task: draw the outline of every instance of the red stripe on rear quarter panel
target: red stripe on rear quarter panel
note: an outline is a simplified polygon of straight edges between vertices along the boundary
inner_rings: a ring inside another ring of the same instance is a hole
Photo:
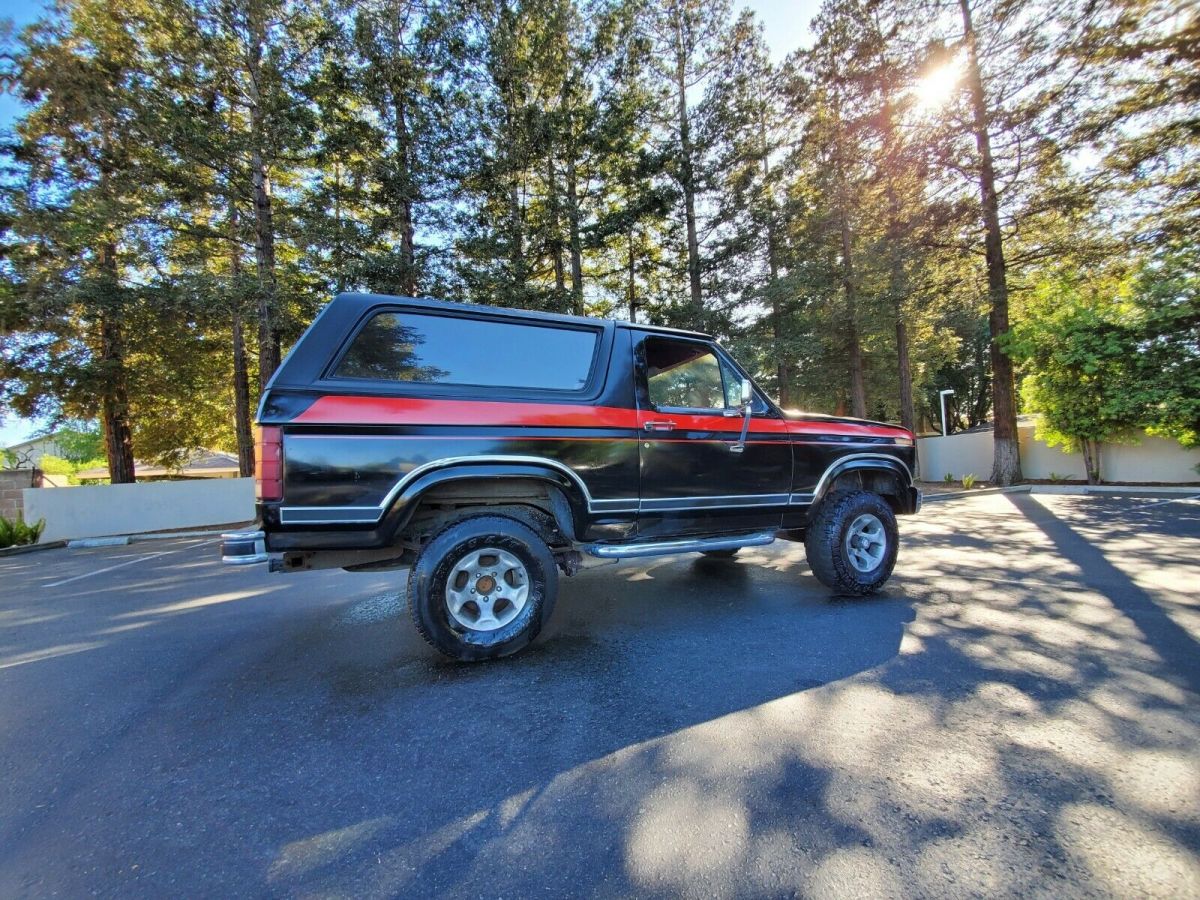
[[[494,425],[614,428],[637,428],[637,412],[632,409],[544,403],[498,402],[352,396],[326,396],[318,399],[293,421],[306,424],[429,425]]]

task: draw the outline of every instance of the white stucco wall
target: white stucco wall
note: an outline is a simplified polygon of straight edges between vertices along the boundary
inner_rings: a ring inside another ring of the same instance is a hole
[[[968,474],[974,474],[979,480],[986,480],[991,474],[993,458],[993,441],[991,431],[954,434],[946,437],[926,438],[917,440],[919,476],[922,481],[941,481],[948,472],[957,480]]]
[[[23,493],[24,517],[29,523],[44,518],[47,525],[41,541],[129,534],[240,523],[254,519],[254,478],[213,479],[57,488],[26,489]]]
[[[1177,442],[1142,434],[1135,444],[1104,444],[1101,450],[1101,476],[1107,482],[1195,483],[1200,477],[1194,467],[1200,463],[1200,450],[1184,450]],[[959,481],[966,474],[973,474],[983,481],[990,476],[993,458],[992,432],[986,431],[971,433],[918,439],[920,478],[927,481],[939,481],[949,472]],[[1018,428],[1023,475],[1031,479],[1050,479],[1052,474],[1080,480],[1086,477],[1081,454],[1064,452],[1061,448],[1049,446],[1035,438],[1033,421],[1023,420]]]

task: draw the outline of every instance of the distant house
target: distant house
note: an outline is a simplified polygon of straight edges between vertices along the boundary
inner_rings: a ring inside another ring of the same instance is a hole
[[[170,469],[147,462],[135,460],[135,477],[137,481],[207,478],[236,478],[240,475],[237,455],[215,450],[199,450],[194,452],[182,467],[175,469]],[[109,473],[106,467],[78,471],[75,476],[81,481],[108,480]]]
[[[48,456],[63,457],[63,451],[58,442],[58,432],[53,432],[47,435],[30,439],[5,448],[6,453],[11,454],[15,460],[15,468],[39,468],[43,457]]]

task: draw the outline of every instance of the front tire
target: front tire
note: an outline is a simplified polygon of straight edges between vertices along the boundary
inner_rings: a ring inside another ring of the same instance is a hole
[[[825,585],[841,595],[864,596],[878,591],[892,574],[898,551],[898,532],[894,512],[883,497],[867,491],[838,491],[823,500],[806,532],[805,545],[808,562],[815,576]]]
[[[554,559],[545,541],[525,524],[500,516],[476,516],[451,525],[436,535],[420,552],[408,578],[409,610],[419,634],[438,651],[459,661],[475,661],[498,658],[518,652],[534,640],[551,615],[557,595],[558,575]]]

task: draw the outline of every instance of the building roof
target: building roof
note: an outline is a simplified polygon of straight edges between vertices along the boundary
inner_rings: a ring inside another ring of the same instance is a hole
[[[240,473],[238,459],[236,455],[221,451],[208,449],[193,452],[191,459],[179,468],[169,468],[143,461],[135,460],[135,477],[140,478],[171,477],[196,478],[213,477],[237,477]],[[110,476],[106,467],[79,471],[75,476],[81,479],[102,479]]]

